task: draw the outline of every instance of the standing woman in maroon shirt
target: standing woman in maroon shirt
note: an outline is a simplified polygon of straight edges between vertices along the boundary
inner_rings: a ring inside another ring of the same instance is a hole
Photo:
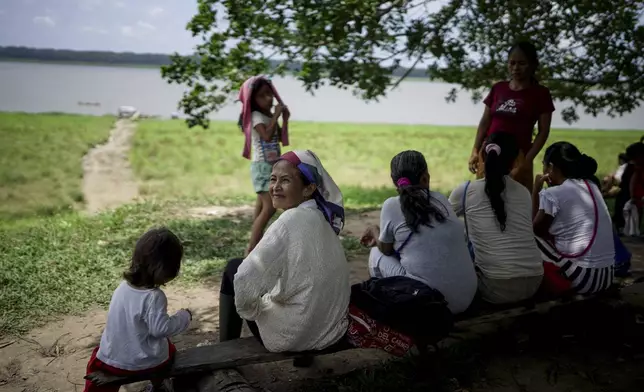
[[[533,160],[545,145],[550,131],[552,112],[555,110],[550,92],[545,86],[540,85],[535,76],[539,63],[536,48],[530,42],[519,42],[510,49],[508,60],[508,67],[511,77],[510,81],[503,81],[495,84],[484,101],[486,106],[479,124],[469,164],[470,171],[476,174],[478,178],[484,178],[484,160],[482,155],[484,142],[492,134],[498,132],[505,132],[512,133],[516,138],[520,152],[519,156],[511,173],[512,177],[532,191],[533,177]],[[538,131],[533,141],[534,124],[538,124]]]

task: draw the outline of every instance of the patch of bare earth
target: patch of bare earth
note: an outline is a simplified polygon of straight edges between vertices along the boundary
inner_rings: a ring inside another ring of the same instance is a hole
[[[136,125],[130,120],[121,119],[116,122],[107,142],[90,150],[83,159],[83,192],[86,204],[86,208],[89,213],[94,213],[107,209],[114,208],[134,200],[138,197],[138,186],[133,174],[128,160],[131,138],[134,133]]]
[[[210,206],[206,207],[200,207],[188,209],[183,215],[187,215],[188,217],[197,219],[228,218],[235,219],[237,218],[252,219],[254,211],[254,207],[250,206]]]

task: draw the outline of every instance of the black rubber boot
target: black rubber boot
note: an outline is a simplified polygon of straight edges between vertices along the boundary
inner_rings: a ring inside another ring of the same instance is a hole
[[[235,303],[234,296],[232,296],[220,293],[219,300],[219,341],[221,342],[240,338],[242,329],[242,323],[243,321],[237,313]]]

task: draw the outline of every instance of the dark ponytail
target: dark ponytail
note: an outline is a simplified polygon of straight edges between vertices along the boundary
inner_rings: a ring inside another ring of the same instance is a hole
[[[418,228],[421,224],[432,228],[432,218],[440,223],[445,221],[446,215],[437,208],[432,202],[432,198],[427,187],[420,185],[421,178],[428,173],[427,163],[423,155],[419,152],[410,150],[402,152],[395,156],[391,162],[391,176],[400,196],[401,207],[407,226],[414,232],[418,232]]]
[[[544,163],[550,164],[559,169],[565,178],[587,180],[594,182],[595,184],[599,184],[599,180],[595,175],[598,165],[595,159],[585,154],[582,154],[578,148],[569,142],[562,141],[553,144],[546,149],[544,156]]]
[[[504,201],[502,196],[506,187],[505,176],[509,174],[513,164],[518,156],[518,149],[514,135],[504,132],[496,132],[490,136],[485,146],[485,192],[489,199],[492,208],[499,224],[502,232],[506,230],[507,214]]]
[[[538,52],[534,44],[528,41],[519,41],[512,46],[508,53],[508,57],[515,50],[520,50],[526,57],[528,61],[532,67],[534,71],[531,77],[532,83],[538,84],[539,82],[535,74],[539,66]]]

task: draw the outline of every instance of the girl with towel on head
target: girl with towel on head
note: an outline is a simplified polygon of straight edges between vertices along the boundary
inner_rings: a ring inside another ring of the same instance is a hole
[[[245,143],[243,153],[244,158],[251,160],[251,177],[254,189],[257,195],[250,240],[245,254],[249,254],[261,239],[265,228],[275,212],[268,190],[272,167],[281,155],[280,143],[288,147],[288,121],[291,113],[284,104],[271,81],[266,76],[260,75],[249,78],[243,84],[239,93],[239,99],[242,104],[242,110],[239,121],[239,125],[245,136]],[[282,116],[282,127],[280,127],[278,121]],[[277,100],[277,105],[273,108],[274,99]]]

